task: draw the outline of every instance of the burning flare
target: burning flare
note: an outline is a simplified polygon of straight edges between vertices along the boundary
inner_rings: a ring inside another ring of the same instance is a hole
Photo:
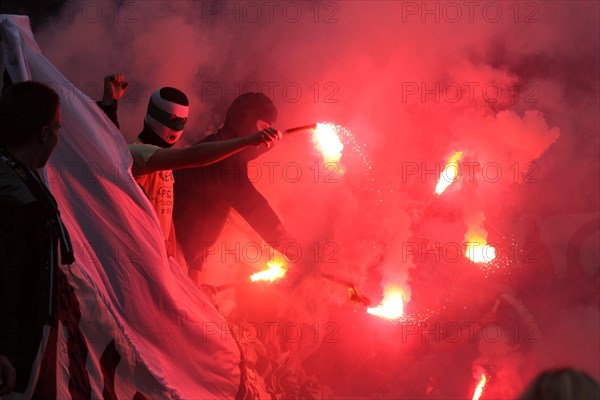
[[[284,259],[279,257],[275,257],[274,259],[267,262],[268,269],[254,273],[250,277],[251,282],[261,281],[265,281],[272,282],[276,280],[284,277],[287,271],[287,264]]]
[[[393,320],[402,317],[404,313],[404,303],[401,289],[397,287],[389,287],[384,290],[384,297],[382,300],[381,304],[376,307],[367,309],[367,313],[374,315]]]
[[[335,163],[339,162],[342,156],[342,151],[344,146],[340,139],[339,135],[340,131],[344,129],[343,127],[328,122],[326,123],[317,123],[316,127],[313,131],[313,142],[316,148],[321,154],[325,163]]]
[[[481,373],[481,377],[478,384],[475,389],[472,399],[473,400],[479,400],[482,394],[486,384],[487,379],[484,373]]]
[[[467,248],[465,254],[472,262],[481,264],[482,263],[488,263],[492,261],[496,258],[496,252],[495,248],[488,244],[483,237],[477,237],[473,236],[467,239]]]
[[[462,157],[462,152],[456,152],[448,161],[444,169],[441,173],[435,189],[435,192],[439,195],[445,191],[457,178],[459,174],[459,170],[458,163]]]
[[[465,235],[466,247],[465,256],[475,263],[488,263],[492,261],[496,258],[496,249],[487,243],[486,239],[488,234],[483,225],[485,217],[482,211],[476,211],[466,220],[467,227],[467,231]]]

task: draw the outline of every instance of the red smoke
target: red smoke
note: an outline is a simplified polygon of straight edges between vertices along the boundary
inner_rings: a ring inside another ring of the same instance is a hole
[[[238,287],[238,307],[260,322],[283,318],[305,324],[336,340],[302,343],[298,350],[303,369],[331,387],[336,397],[359,395],[390,398],[469,397],[472,392],[471,367],[476,361],[490,370],[485,395],[514,397],[528,379],[543,368],[569,363],[599,377],[598,316],[598,230],[575,236],[581,227],[598,217],[599,63],[598,59],[599,7],[596,2],[491,2],[472,4],[456,2],[288,2],[277,6],[244,2],[145,2],[128,3],[120,9],[101,1],[103,17],[93,22],[67,4],[63,14],[36,35],[44,52],[67,77],[98,100],[103,74],[124,71],[131,86],[119,109],[124,135],[130,140],[140,131],[148,94],[159,86],[176,85],[191,96],[191,114],[184,138],[190,144],[221,123],[227,106],[240,92],[261,90],[270,95],[279,109],[279,129],[320,121],[332,121],[350,130],[339,166],[323,164],[306,134],[290,135],[253,165],[254,182],[323,271],[346,277],[378,305],[389,285],[402,287],[408,320],[395,324],[367,314],[364,307],[349,304],[343,287],[311,276],[291,292]],[[488,243],[496,243],[497,261],[486,270],[472,268],[461,252],[469,218],[474,210],[484,214]],[[235,281],[240,259],[215,257],[205,277],[213,286]],[[437,197],[435,185],[451,153],[462,150],[461,179]],[[233,216],[219,243],[262,242]],[[233,309],[235,293],[221,292],[222,309]]]

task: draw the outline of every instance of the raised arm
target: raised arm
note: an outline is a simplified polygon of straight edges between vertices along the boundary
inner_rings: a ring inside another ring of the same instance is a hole
[[[97,102],[98,105],[117,127],[120,128],[117,114],[118,100],[122,97],[129,84],[125,81],[124,74],[120,73],[117,73],[104,76],[104,83],[103,96],[101,101]]]

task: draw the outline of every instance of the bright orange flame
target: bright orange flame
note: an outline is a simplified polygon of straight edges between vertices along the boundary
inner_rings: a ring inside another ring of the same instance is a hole
[[[403,316],[404,312],[404,303],[402,294],[402,290],[396,287],[391,287],[384,290],[384,297],[382,300],[381,304],[376,307],[367,309],[367,313],[389,319],[397,319]]]
[[[466,247],[467,246],[465,254],[472,262],[477,263],[488,263],[492,261],[496,258],[496,249],[492,246],[488,244],[485,239],[481,238],[472,237],[472,238],[467,239]]]
[[[338,131],[341,127],[331,123],[317,123],[316,129],[313,132],[312,138],[316,148],[321,154],[325,163],[335,163],[339,162],[342,156],[342,151],[344,146],[338,135]]]
[[[485,375],[482,372],[480,380],[475,390],[473,395],[472,400],[479,400],[482,394],[486,384],[487,379]]]
[[[487,243],[487,232],[483,225],[485,217],[482,211],[474,211],[466,221],[467,227],[467,231],[465,235],[466,247],[465,256],[475,263],[488,263],[492,261],[496,258],[496,249]]]
[[[251,282],[261,281],[265,281],[272,282],[285,276],[287,269],[285,261],[281,259],[275,259],[267,262],[268,269],[252,274],[250,277]]]
[[[446,188],[450,186],[456,179],[459,173],[458,162],[462,157],[462,152],[456,152],[448,161],[444,169],[441,173],[435,189],[435,192],[439,195],[444,192]]]

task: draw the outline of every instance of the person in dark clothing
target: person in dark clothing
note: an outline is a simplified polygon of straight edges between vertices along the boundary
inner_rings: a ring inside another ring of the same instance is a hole
[[[58,142],[61,119],[59,97],[50,87],[37,82],[28,81],[11,85],[0,97],[0,324],[0,352],[16,371],[15,382],[2,382],[2,393],[14,391],[28,394],[32,398],[56,398],[56,351],[58,319],[62,321],[69,334],[69,352],[76,339],[79,345],[86,353],[86,348],[77,324],[78,306],[77,300],[59,264],[67,265],[75,262],[68,234],[61,220],[56,201],[41,179],[36,169],[43,168]],[[84,395],[89,385],[86,374],[79,374],[71,387]],[[39,369],[35,370],[35,360],[40,353]]]
[[[178,235],[178,239],[189,267],[189,273],[193,280],[199,283],[202,267],[210,248],[216,241],[231,209],[235,209],[269,245],[287,256],[285,246],[293,241],[286,229],[266,199],[254,186],[248,177],[248,163],[267,150],[254,148],[245,150],[209,166],[183,170],[175,172],[175,192],[177,200],[174,207],[173,218]],[[200,143],[210,143],[244,137],[254,132],[271,126],[277,119],[277,110],[271,100],[263,93],[245,93],[235,99],[228,109],[223,127],[216,132],[203,139]]]
[[[597,380],[585,372],[570,367],[566,368],[551,369],[543,371],[531,381],[518,398],[520,400],[600,400],[600,385]]]

